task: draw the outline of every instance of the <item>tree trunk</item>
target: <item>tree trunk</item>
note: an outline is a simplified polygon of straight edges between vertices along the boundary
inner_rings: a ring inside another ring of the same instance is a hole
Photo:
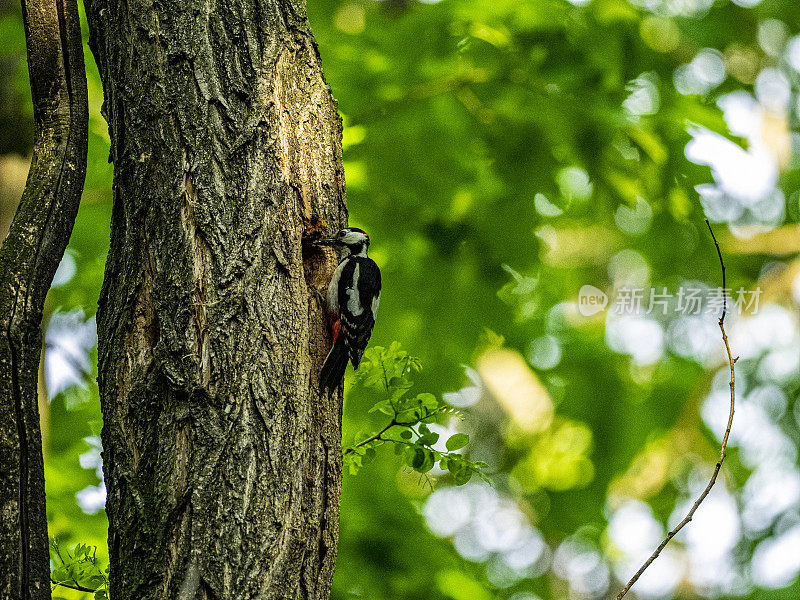
[[[330,342],[320,306],[309,287],[324,287],[336,261],[307,242],[346,223],[340,122],[301,3],[281,0],[186,1],[90,0],[87,13],[105,94],[104,114],[109,124],[114,175],[112,238],[98,314],[100,392],[104,419],[103,439],[111,563],[111,597],[116,600],[215,598],[328,598],[336,551],[341,474],[341,393],[323,397],[318,390],[318,372]]]
[[[80,26],[76,2],[72,0],[22,0],[34,112],[35,134],[33,157],[25,189],[7,237],[0,249],[0,521],[0,599],[50,599],[49,563],[41,435],[39,424],[37,378],[42,339],[40,327],[45,297],[69,239],[77,212],[85,178],[88,122],[88,108]]]

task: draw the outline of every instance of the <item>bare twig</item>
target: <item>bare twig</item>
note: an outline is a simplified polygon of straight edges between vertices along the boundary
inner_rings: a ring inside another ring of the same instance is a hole
[[[730,369],[730,410],[726,429],[721,443],[720,458],[705,489],[695,502],[685,517],[665,538],[653,553],[629,581],[617,596],[615,600],[621,600],[643,573],[658,556],[665,547],[680,530],[691,521],[697,509],[707,496],[715,483],[724,460],[735,408],[735,363],[739,359],[732,356],[724,326],[727,307],[726,296],[726,282],[725,267],[718,242],[708,220],[705,220],[715,245],[721,266],[722,274],[723,310],[718,322],[728,358]]]

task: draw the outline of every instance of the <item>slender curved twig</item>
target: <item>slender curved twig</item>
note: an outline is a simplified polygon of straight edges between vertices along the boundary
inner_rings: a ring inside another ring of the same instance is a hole
[[[735,363],[739,359],[732,356],[724,326],[727,307],[726,298],[726,282],[725,267],[719,245],[708,220],[705,220],[710,232],[716,248],[722,271],[723,310],[718,323],[727,354],[730,368],[730,410],[726,429],[721,443],[720,458],[705,489],[695,502],[685,517],[665,538],[653,553],[629,581],[620,593],[616,596],[616,600],[621,600],[643,573],[658,556],[675,535],[686,525],[691,521],[697,509],[707,496],[715,483],[726,454],[726,450],[733,419],[735,404]]]

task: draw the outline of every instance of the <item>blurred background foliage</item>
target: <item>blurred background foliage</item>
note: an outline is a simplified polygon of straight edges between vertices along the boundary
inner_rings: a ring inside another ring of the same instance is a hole
[[[308,10],[327,76],[345,123],[343,144],[351,222],[369,231],[386,288],[373,343],[387,347],[395,340],[423,362],[414,392],[431,391],[463,411],[464,419],[443,419],[436,431],[470,433],[469,457],[490,464],[491,487],[477,481],[455,488],[443,473],[421,477],[385,448],[357,475],[344,477],[340,547],[332,598],[485,600],[590,599],[612,597],[693,501],[712,471],[727,414],[727,367],[716,323],[719,307],[709,300],[696,314],[685,307],[692,289],[708,299],[720,284],[719,264],[702,219],[713,222],[725,255],[733,306],[729,331],[737,365],[739,401],[727,460],[716,487],[692,522],[642,577],[631,593],[641,598],[794,598],[800,596],[800,401],[800,260],[800,6],[792,0],[309,0]],[[112,175],[98,73],[86,48],[91,108],[89,164],[85,193],[69,249],[49,295],[41,398],[50,532],[65,547],[84,542],[106,557],[94,319],[109,235]],[[32,116],[19,5],[0,0],[0,236],[4,234],[24,185],[32,142]],[[375,398],[356,383],[348,385],[343,443],[380,428],[383,415],[366,413]],[[608,297],[606,308],[586,317],[579,291],[587,284]],[[58,588],[59,597],[82,598],[81,593]],[[639,290],[641,309],[626,304]]]

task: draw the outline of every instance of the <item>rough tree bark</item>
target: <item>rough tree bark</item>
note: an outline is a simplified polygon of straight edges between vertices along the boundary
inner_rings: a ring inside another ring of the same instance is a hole
[[[48,547],[41,437],[38,406],[37,378],[41,349],[41,320],[46,294],[65,249],[74,223],[85,179],[88,121],[88,108],[80,26],[76,2],[72,0],[22,0],[34,112],[35,132],[33,156],[26,186],[7,237],[0,249],[0,522],[0,599],[50,599]]]
[[[112,238],[98,314],[100,392],[104,419],[103,439],[111,563],[111,597],[117,600],[163,598],[327,598],[335,560],[340,492],[341,395],[319,396],[316,377],[330,342],[320,308],[309,287],[322,287],[336,261],[307,243],[346,222],[340,122],[307,21],[304,3],[287,0],[128,0],[86,0],[91,42],[105,88],[104,114],[109,124],[114,177]]]

